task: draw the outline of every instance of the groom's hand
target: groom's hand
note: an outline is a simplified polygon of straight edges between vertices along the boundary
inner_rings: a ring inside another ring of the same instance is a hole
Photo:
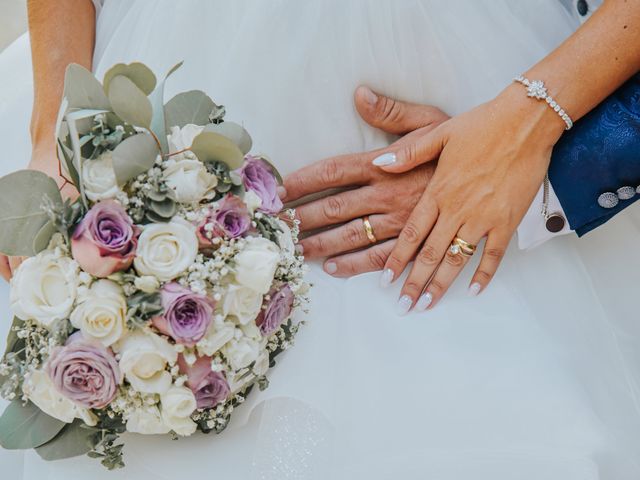
[[[332,189],[338,189],[342,191],[299,205],[296,210],[303,232],[312,234],[300,242],[306,258],[331,257],[324,264],[325,270],[331,275],[343,277],[382,269],[406,220],[421,196],[435,169],[435,165],[427,164],[398,176],[389,174],[372,165],[372,160],[386,151],[411,143],[412,139],[431,130],[449,118],[445,113],[435,107],[406,103],[376,94],[366,87],[359,87],[355,94],[355,106],[362,118],[369,124],[386,132],[404,136],[388,148],[374,151],[328,158],[294,172],[285,179],[284,201],[289,202]],[[367,215],[378,243],[374,243],[368,238],[363,219]]]

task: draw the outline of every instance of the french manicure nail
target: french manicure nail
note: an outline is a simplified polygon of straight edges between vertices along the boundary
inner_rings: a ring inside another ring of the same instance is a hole
[[[364,99],[368,104],[372,105],[372,106],[376,104],[378,100],[378,96],[369,88],[363,85],[362,90],[364,97]]]
[[[374,159],[372,163],[376,166],[388,166],[394,164],[396,161],[396,155],[393,153],[389,152],[381,155]]]
[[[416,305],[416,310],[421,311],[425,311],[429,306],[432,302],[433,298],[432,294],[429,292],[424,292],[420,297]]]
[[[296,244],[295,247],[295,252],[299,255],[303,255],[304,253],[304,246],[301,244]]]
[[[286,189],[282,186],[278,186],[276,191],[279,198],[282,199],[286,197],[287,193]]]
[[[332,274],[336,273],[337,269],[337,265],[335,263],[331,262],[325,264],[325,270],[328,274]]]
[[[402,295],[398,301],[397,308],[397,313],[400,315],[406,315],[411,307],[413,303],[413,300],[407,295]]]
[[[392,282],[394,277],[394,272],[390,269],[385,269],[382,273],[381,277],[380,278],[380,282],[379,282],[381,287],[384,288],[388,287]]]
[[[476,296],[480,293],[481,287],[481,286],[479,283],[475,282],[470,285],[468,292],[470,296]]]

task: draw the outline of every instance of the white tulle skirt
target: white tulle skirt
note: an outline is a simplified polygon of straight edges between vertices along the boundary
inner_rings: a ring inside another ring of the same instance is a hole
[[[32,453],[0,452],[0,462],[24,480],[225,478],[240,479],[343,479],[432,478],[451,480],[640,479],[640,318],[638,305],[640,258],[636,253],[640,219],[636,206],[585,238],[563,237],[525,253],[511,248],[492,286],[478,298],[467,298],[464,290],[473,269],[469,267],[444,301],[432,311],[400,318],[393,313],[398,290],[379,291],[376,273],[343,280],[330,278],[314,265],[311,314],[295,348],[282,357],[270,377],[272,385],[238,410],[229,430],[219,437],[198,435],[175,442],[165,438],[127,436],[125,473],[107,474],[96,461],[84,457],[48,464]],[[169,82],[168,93],[199,87],[228,108],[228,118],[244,124],[253,136],[256,150],[268,153],[285,173],[327,156],[376,148],[391,140],[362,123],[352,105],[352,92],[360,83],[401,99],[436,105],[454,115],[496,95],[514,76],[539,60],[578,26],[558,0],[409,0],[129,1],[107,0],[98,18],[95,69],[100,76],[115,62],[143,61],[160,73],[182,59],[185,65]],[[4,173],[22,166],[29,158],[28,128],[31,86],[27,39],[21,39],[0,57],[0,168]],[[8,324],[7,289],[3,286],[0,302],[5,312],[4,331]]]

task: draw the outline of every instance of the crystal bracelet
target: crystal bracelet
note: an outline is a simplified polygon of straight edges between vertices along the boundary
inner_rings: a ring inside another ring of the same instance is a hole
[[[566,125],[565,131],[571,129],[573,125],[573,122],[569,116],[548,93],[543,81],[541,80],[535,80],[531,81],[523,76],[521,75],[513,79],[517,82],[527,87],[527,96],[545,101],[562,119]]]

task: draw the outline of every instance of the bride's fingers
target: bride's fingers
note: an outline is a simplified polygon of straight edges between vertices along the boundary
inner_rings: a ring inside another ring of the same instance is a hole
[[[12,277],[13,276],[18,268],[22,263],[25,259],[25,257],[9,257],[9,264],[11,272]]]
[[[300,221],[300,225],[301,231],[308,231],[332,225],[340,224],[361,216],[369,214],[378,205],[378,195],[376,195],[377,190],[372,187],[363,187],[357,189],[335,194],[330,196],[301,205],[296,208],[296,216]]]
[[[367,158],[359,154],[353,154],[328,158],[302,168],[288,175],[284,180],[282,200],[286,202],[294,201],[311,194],[334,188],[367,184],[372,177]]]
[[[311,259],[316,258],[323,258],[358,249],[371,245],[372,241],[367,234],[367,230],[363,218],[358,218],[338,227],[322,232],[302,240],[301,244],[305,258]],[[380,241],[396,237],[402,227],[401,222],[391,215],[369,215],[368,220],[376,240]]]
[[[403,142],[401,147],[381,154],[373,159],[372,164],[389,173],[402,173],[410,170],[421,164],[434,160],[439,157],[447,141],[447,121],[439,126],[421,135],[412,142],[406,143]]]
[[[495,274],[501,262],[513,234],[512,232],[492,231],[489,234],[482,253],[482,257],[479,265],[472,279],[469,289],[470,294],[477,295],[487,287]]]
[[[428,283],[424,291],[418,300],[416,306],[416,310],[423,311],[429,308],[433,308],[442,298],[464,267],[469,262],[470,257],[463,254],[462,252],[454,253],[448,248],[444,257],[433,276]],[[473,245],[477,245],[483,235],[477,230],[464,226],[458,230],[457,236],[467,242]]]
[[[4,256],[5,255],[0,255],[0,275],[7,281],[9,281],[11,277],[11,269],[9,263],[8,257]]]
[[[333,276],[342,278],[369,272],[378,271],[382,269],[388,256],[394,247],[396,240],[394,239],[378,244],[374,245],[366,249],[332,258],[327,260],[324,264],[324,270]]]
[[[392,134],[403,135],[407,133],[426,126],[439,124],[448,119],[448,115],[436,107],[409,103],[393,99],[374,92],[366,86],[361,86],[356,89],[354,96],[355,106],[361,117],[370,125]]]

